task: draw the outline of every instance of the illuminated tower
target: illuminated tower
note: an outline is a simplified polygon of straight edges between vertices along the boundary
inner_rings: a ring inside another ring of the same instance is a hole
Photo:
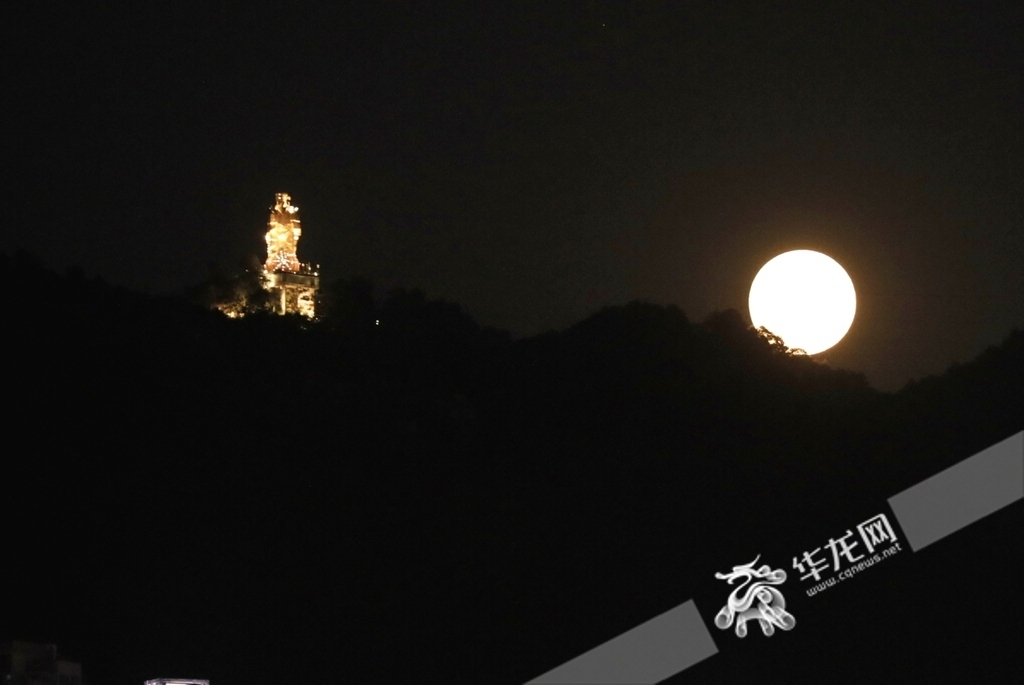
[[[300,221],[297,215],[298,208],[290,204],[290,196],[285,193],[277,193],[275,206],[271,208],[271,213],[265,238],[267,245],[267,258],[264,269],[268,272],[283,272],[298,273],[301,266],[296,255],[298,239],[301,235]]]
[[[297,313],[311,318],[315,316],[315,303],[319,285],[319,265],[301,264],[297,257],[297,245],[301,232],[298,208],[290,203],[290,196],[285,193],[278,193],[268,221],[268,229],[265,237],[267,245],[267,258],[264,265],[264,286],[274,295],[276,311],[281,314]]]

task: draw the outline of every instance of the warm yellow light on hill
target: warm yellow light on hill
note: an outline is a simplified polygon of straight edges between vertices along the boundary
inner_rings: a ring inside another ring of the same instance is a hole
[[[296,273],[300,271],[300,263],[297,257],[297,243],[301,235],[300,222],[297,215],[298,208],[290,204],[290,196],[285,193],[277,193],[275,205],[272,209],[265,238],[267,246],[267,257],[264,268],[269,272],[285,272]]]

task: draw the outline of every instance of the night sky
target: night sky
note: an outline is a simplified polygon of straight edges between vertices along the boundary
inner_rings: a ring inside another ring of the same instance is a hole
[[[175,291],[202,280],[213,263],[236,264],[248,253],[262,254],[266,216],[275,192],[289,192],[303,213],[302,259],[323,264],[328,278],[366,276],[383,292],[399,285],[462,304],[479,322],[523,336],[568,326],[603,306],[639,299],[680,306],[695,321],[718,309],[746,310],[747,288],[760,265],[786,248],[826,251],[849,270],[859,293],[859,311],[852,332],[825,357],[887,390],[972,357],[1024,322],[1021,145],[1021,11],[1019,3],[832,3],[807,11],[706,3],[378,3],[251,6],[241,12],[206,3],[194,8],[159,4],[17,9],[9,27],[9,106],[17,123],[7,131],[7,160],[19,220],[7,224],[2,249],[25,248],[59,270],[72,263],[117,284],[153,292]]]

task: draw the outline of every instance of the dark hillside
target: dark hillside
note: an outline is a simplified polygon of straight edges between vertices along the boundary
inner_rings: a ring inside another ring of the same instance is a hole
[[[975,360],[887,395],[870,388],[862,375],[793,354],[728,310],[697,324],[676,308],[638,302],[602,310],[567,329],[520,341],[477,324],[456,305],[400,290],[374,302],[362,282],[338,282],[332,312],[323,322],[255,315],[234,321],[181,300],[143,296],[73,272],[58,276],[21,254],[0,263],[13,282],[32,284],[33,297],[8,302],[8,455],[4,468],[9,580],[0,634],[56,642],[81,655],[92,683],[137,683],[165,672],[199,672],[219,685],[341,676],[359,682],[522,682],[686,599],[728,594],[712,575],[761,552],[790,571],[787,556],[884,510],[886,497],[1022,429],[1024,333],[1018,330]],[[856,680],[962,682],[954,645],[990,625],[993,638],[977,655],[1005,667],[1020,663],[997,649],[1021,630],[1021,591],[1004,582],[998,611],[985,567],[999,560],[1005,574],[1021,565],[1020,504],[927,555],[922,552],[835,594],[834,615],[798,643],[800,629],[771,645],[784,673],[763,675],[766,682],[785,682],[805,659],[846,670],[860,648],[882,649],[878,661],[857,662]],[[766,658],[759,633],[747,657],[724,654],[693,670],[693,677],[723,683]],[[953,617],[933,593],[957,576]],[[902,651],[881,648],[890,619],[907,647]],[[830,674],[805,682],[854,682]],[[849,642],[824,640],[829,629]]]

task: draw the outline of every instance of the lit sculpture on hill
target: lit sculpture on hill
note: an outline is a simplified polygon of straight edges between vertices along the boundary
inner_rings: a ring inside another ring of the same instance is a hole
[[[265,236],[267,255],[261,270],[258,259],[254,257],[252,265],[246,267],[244,274],[237,274],[226,279],[217,276],[205,285],[203,297],[207,306],[218,309],[230,318],[239,318],[251,313],[270,311],[280,314],[298,314],[313,319],[316,314],[316,302],[319,289],[319,265],[300,263],[297,256],[297,244],[302,232],[297,207],[291,204],[289,194],[277,192],[274,205],[271,209]]]
[[[298,207],[290,204],[290,196],[285,193],[277,193],[275,206],[271,208],[271,213],[265,238],[267,245],[267,259],[265,263],[265,269],[269,272],[287,272],[296,273],[300,271],[300,264],[297,257],[297,243],[301,234],[300,221],[297,216]]]
[[[301,264],[297,257],[297,245],[301,232],[298,208],[290,203],[290,196],[285,193],[277,193],[274,207],[272,207],[265,238],[267,246],[267,258],[264,265],[263,279],[264,287],[274,295],[274,308],[279,314],[297,313],[310,318],[315,317],[315,306],[319,283],[319,265]]]

